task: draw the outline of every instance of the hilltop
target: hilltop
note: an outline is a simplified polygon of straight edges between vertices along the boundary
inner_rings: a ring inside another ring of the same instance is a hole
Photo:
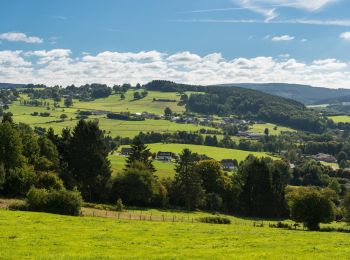
[[[220,86],[234,86],[256,90],[286,98],[292,99],[304,103],[305,105],[318,104],[323,104],[324,100],[331,98],[334,99],[342,97],[346,95],[350,95],[350,89],[334,89],[319,87],[315,87],[308,85],[295,84],[279,83],[264,83],[260,84],[256,83],[234,83],[230,84],[224,84]]]

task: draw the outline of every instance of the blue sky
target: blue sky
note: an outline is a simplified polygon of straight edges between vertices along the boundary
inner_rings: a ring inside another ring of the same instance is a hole
[[[193,0],[67,0],[54,1],[38,0],[2,0],[0,11],[0,81],[21,82],[25,81],[55,84],[84,83],[91,80],[112,84],[118,81],[129,82],[144,82],[160,77],[182,82],[204,84],[251,81],[256,82],[283,82],[311,84],[318,86],[341,87],[350,87],[350,17],[350,2],[345,0]]]

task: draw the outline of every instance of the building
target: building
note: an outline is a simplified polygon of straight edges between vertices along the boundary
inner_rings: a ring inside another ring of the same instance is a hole
[[[312,158],[318,161],[326,162],[331,163],[336,163],[337,161],[337,159],[333,156],[328,154],[320,153],[319,154],[312,156]]]
[[[173,157],[173,153],[171,152],[165,152],[159,151],[157,154],[157,159],[163,161],[171,161]]]
[[[121,150],[120,154],[123,155],[125,155],[126,156],[131,154],[132,150],[132,148],[130,147],[123,147]]]
[[[229,171],[232,170],[237,167],[235,160],[229,159],[224,159],[220,161],[222,167],[225,171]]]

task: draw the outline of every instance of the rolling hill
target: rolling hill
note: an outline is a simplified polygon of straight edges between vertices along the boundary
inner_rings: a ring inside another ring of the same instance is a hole
[[[333,89],[317,87],[313,87],[308,85],[293,84],[279,83],[265,83],[261,84],[251,83],[233,83],[231,84],[225,84],[220,86],[234,86],[256,90],[286,98],[292,99],[303,103],[307,105],[315,104],[319,104],[330,98],[335,99],[348,95],[350,99],[350,89]]]

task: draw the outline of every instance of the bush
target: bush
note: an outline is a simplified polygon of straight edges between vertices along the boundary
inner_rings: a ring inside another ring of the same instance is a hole
[[[14,201],[16,202],[12,202],[9,206],[9,209],[12,210],[27,211],[29,207],[27,203],[28,202],[22,201]]]
[[[36,178],[35,173],[30,167],[25,167],[21,168],[17,168],[11,169],[8,172],[3,185],[3,188],[5,195],[13,197],[20,196],[25,196],[26,194],[29,190],[32,185],[34,185],[35,181]]]
[[[39,173],[36,182],[35,187],[49,190],[53,189],[54,190],[60,190],[64,189],[63,181],[55,174],[53,173]]]
[[[199,222],[215,224],[231,224],[231,220],[225,217],[222,217],[217,216],[213,217],[204,217],[196,219],[199,221]]]
[[[49,191],[45,189],[31,188],[27,195],[27,201],[29,206],[29,210],[44,212],[59,214],[76,216],[80,214],[80,210],[82,202],[81,194],[77,191],[59,190],[53,190]]]
[[[124,210],[124,206],[122,201],[120,198],[117,200],[116,207],[116,211],[119,211],[120,212]]]

